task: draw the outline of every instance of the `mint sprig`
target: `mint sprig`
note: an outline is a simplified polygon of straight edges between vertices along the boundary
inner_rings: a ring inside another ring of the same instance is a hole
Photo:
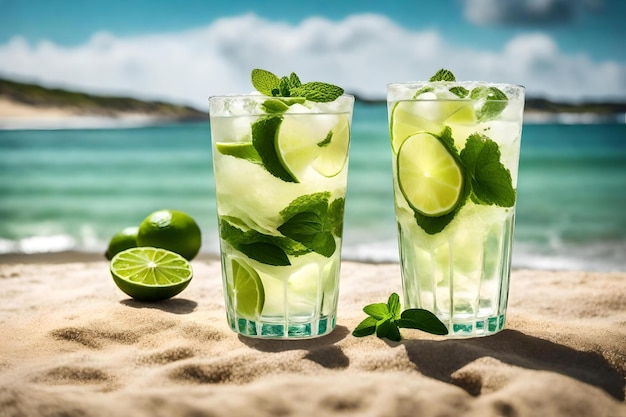
[[[258,92],[270,97],[300,97],[313,102],[332,102],[344,93],[343,89],[335,85],[322,82],[308,82],[303,85],[299,78],[293,71],[289,76],[279,77],[267,70],[259,69],[253,69],[251,75],[251,80],[254,87]]]
[[[369,304],[362,309],[368,316],[353,330],[352,335],[356,337],[363,337],[374,334],[380,338],[386,338],[393,341],[400,341],[402,337],[399,330],[401,328],[408,328],[421,330],[428,333],[439,335],[448,335],[448,330],[444,324],[430,311],[423,309],[409,309],[402,311],[399,297],[397,293],[392,293],[386,303],[381,303]]]

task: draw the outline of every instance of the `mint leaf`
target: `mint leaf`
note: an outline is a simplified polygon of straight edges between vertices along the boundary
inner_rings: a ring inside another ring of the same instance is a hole
[[[506,108],[508,101],[506,94],[497,88],[492,86],[480,86],[473,89],[470,94],[470,98],[474,100],[486,100],[482,106],[476,113],[477,121],[487,121],[495,118]]]
[[[342,229],[343,199],[337,199],[329,205],[330,192],[324,192],[301,196],[291,202],[280,214],[285,221],[277,230],[285,236],[301,244],[307,248],[326,257],[332,256],[336,250],[335,236],[339,236],[336,232]]]
[[[285,97],[290,97],[291,93],[290,92],[291,88],[288,77],[282,77],[279,81],[279,92],[280,96]]]
[[[301,196],[295,199],[285,208],[279,213],[285,220],[301,212],[308,211],[318,213],[321,217],[327,210],[330,197],[330,192],[321,192],[317,193],[311,194]]]
[[[252,142],[261,159],[266,170],[276,177],[286,182],[299,182],[282,165],[276,151],[275,144],[275,137],[282,121],[282,116],[275,115],[275,116],[260,117],[251,127],[252,135]]]
[[[326,257],[332,256],[336,249],[336,244],[332,233],[324,230],[322,220],[319,214],[312,212],[301,212],[291,217],[277,229],[282,234],[302,244],[306,247]]]
[[[282,113],[286,111],[289,107],[284,101],[277,99],[269,99],[263,102],[261,106],[266,113]]]
[[[460,98],[464,98],[468,96],[470,92],[465,87],[459,86],[455,86],[457,87],[451,87],[449,90],[450,92],[454,94],[458,97]]]
[[[451,71],[442,68],[434,75],[429,79],[430,82],[441,81],[456,81],[455,77]]]
[[[326,138],[318,143],[317,144],[318,147],[324,147],[331,143],[333,133],[332,129],[327,135]]]
[[[429,86],[425,86],[417,90],[413,96],[413,99],[417,98],[420,95],[427,92],[432,92],[435,90],[431,87]]]
[[[245,231],[234,225],[224,218],[219,221],[220,231],[220,237],[236,249],[250,258],[269,265],[280,266],[285,266],[291,264],[285,251],[280,244],[294,247],[286,242],[280,242],[285,239],[275,236],[266,235],[254,230]]]
[[[376,303],[374,304],[370,304],[364,307],[363,310],[366,314],[377,320],[380,320],[390,316],[390,312],[387,304],[383,303]]]
[[[401,309],[400,300],[398,294],[394,292],[390,296],[387,303],[388,310],[391,315],[392,319],[399,319],[400,317]]]
[[[460,157],[471,179],[472,199],[487,205],[496,205],[502,207],[511,207],[515,204],[516,194],[512,184],[512,178],[510,172],[501,162],[501,154],[497,143],[493,141],[486,136],[481,134],[473,134],[467,140],[465,147],[461,152]]]
[[[376,332],[376,328],[377,320],[371,317],[367,317],[356,327],[352,333],[353,336],[358,337],[362,337],[374,334]]]
[[[408,309],[402,312],[401,317],[397,322],[399,328],[409,328],[421,330],[432,334],[441,335],[448,335],[448,330],[444,324],[430,311],[422,309]]]
[[[292,72],[289,77],[289,82],[290,88],[296,88],[301,86],[302,84],[298,76],[293,72]]]
[[[379,320],[376,324],[376,333],[377,337],[382,338],[386,338],[393,341],[401,341],[401,336],[398,327],[393,319],[389,317]]]
[[[252,243],[242,243],[236,248],[250,258],[268,265],[281,266],[287,266],[291,264],[285,252],[279,247],[271,243],[261,242],[256,242]]]
[[[308,100],[316,102],[332,102],[344,93],[343,89],[334,85],[321,82],[309,82],[293,89],[290,92],[292,96],[304,97]]]
[[[279,78],[271,72],[265,70],[259,69],[253,69],[251,74],[251,78],[252,84],[257,91],[267,96],[274,96],[274,90],[279,88]]]
[[[327,220],[327,229],[331,231],[336,237],[342,237],[343,223],[344,214],[345,198],[338,198],[333,200],[329,207],[328,211]]]

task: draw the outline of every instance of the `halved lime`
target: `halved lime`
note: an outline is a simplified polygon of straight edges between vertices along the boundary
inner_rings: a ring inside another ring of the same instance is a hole
[[[113,279],[118,287],[126,294],[140,301],[156,301],[170,298],[178,294],[187,287],[193,276],[192,268],[188,261],[180,255],[164,249],[149,247],[136,247],[117,253],[110,262],[110,269]]]
[[[326,177],[333,177],[340,173],[344,167],[347,160],[350,137],[350,129],[348,116],[342,115],[330,115],[304,116],[296,115],[294,116],[285,116],[275,137],[277,154],[282,165],[294,178],[301,180],[309,168],[313,168],[317,172]]]
[[[216,148],[219,153],[247,160],[256,163],[262,163],[261,159],[258,153],[251,142],[223,142],[219,143],[216,143]]]
[[[397,161],[397,179],[401,191],[410,206],[419,213],[431,217],[436,217],[444,215],[455,209],[461,197],[464,179],[460,166],[454,157],[440,141],[437,137],[432,134],[423,132],[408,137],[402,144],[398,152]]]
[[[232,267],[233,287],[231,296],[234,302],[234,306],[238,315],[251,320],[257,319],[263,309],[265,301],[265,294],[262,281],[256,271],[242,259],[232,259],[231,265]]]

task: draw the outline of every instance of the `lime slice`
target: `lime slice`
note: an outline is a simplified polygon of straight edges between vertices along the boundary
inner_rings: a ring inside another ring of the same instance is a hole
[[[299,180],[305,177],[307,171],[311,168],[325,177],[334,177],[342,171],[347,161],[350,136],[350,128],[348,118],[343,115],[324,115],[308,116],[285,116],[276,136],[276,151],[282,165],[293,177]]]
[[[393,150],[396,154],[404,141],[410,136],[418,132],[441,132],[445,124],[472,124],[476,123],[476,116],[471,101],[466,100],[446,99],[438,99],[433,93],[433,99],[425,100],[399,101],[394,105],[391,116],[390,128],[392,145]]]
[[[407,138],[402,144],[398,152],[397,161],[397,177],[400,190],[410,206],[418,212],[426,216],[433,217],[441,216],[454,210],[459,202],[461,196],[463,184],[463,175],[459,165],[454,157],[440,141],[437,137],[429,133],[418,133]]]
[[[393,152],[397,153],[403,142],[410,136],[418,132],[429,131],[437,132],[441,130],[442,126],[424,117],[423,114],[427,113],[425,108],[437,102],[431,101],[414,101],[398,101],[393,107],[390,119],[390,132]]]
[[[126,294],[140,301],[157,301],[170,298],[178,294],[185,289],[191,280],[193,275],[191,266],[185,258],[173,252],[161,248],[145,247],[136,247],[121,252],[114,256],[110,263],[110,269],[114,282]]]
[[[256,163],[262,163],[261,159],[258,153],[251,142],[223,142],[221,143],[216,143],[216,148],[218,152],[224,155],[232,156],[238,158],[247,160]]]
[[[232,298],[237,314],[245,318],[253,320],[257,318],[263,309],[265,301],[265,296],[263,284],[257,272],[243,260],[239,259],[232,259],[232,273],[233,279]]]

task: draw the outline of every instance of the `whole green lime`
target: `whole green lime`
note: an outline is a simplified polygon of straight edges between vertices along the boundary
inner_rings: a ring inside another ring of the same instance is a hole
[[[189,215],[181,211],[173,210],[160,210],[150,214],[140,224],[137,236],[137,242],[138,246],[146,246],[166,249],[179,254],[188,260],[192,260],[198,253],[201,247],[201,232],[199,227],[195,220]]]
[[[107,249],[105,253],[105,257],[110,260],[118,253],[127,249],[136,247],[138,246],[137,241],[138,227],[134,226],[132,227],[127,227],[118,232],[112,237],[110,241]]]

